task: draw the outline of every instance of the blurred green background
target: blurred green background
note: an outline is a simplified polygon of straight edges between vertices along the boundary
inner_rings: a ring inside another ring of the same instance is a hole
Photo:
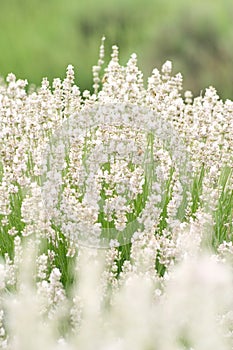
[[[102,35],[106,35],[106,63],[109,59],[112,44],[119,44],[121,64],[125,64],[131,53],[136,52],[138,56],[139,66],[147,79],[154,67],[160,68],[167,59],[172,60],[175,73],[180,71],[183,75],[185,89],[191,89],[196,96],[209,85],[216,87],[221,97],[233,99],[233,0],[227,0],[97,0],[0,0],[0,75],[5,76],[10,72],[14,72],[18,78],[27,78],[30,83],[40,84],[42,77],[46,76],[51,80],[55,77],[64,77],[67,64],[75,65],[77,83],[81,89],[91,88],[92,82],[92,72],[91,67],[98,61],[98,51]]]

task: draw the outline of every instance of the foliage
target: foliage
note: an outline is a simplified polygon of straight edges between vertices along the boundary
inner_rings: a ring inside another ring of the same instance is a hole
[[[233,10],[232,0],[225,0],[221,2],[208,0],[203,3],[199,0],[194,2],[181,0],[175,2],[171,0],[145,0],[110,1],[102,0],[97,2],[92,0],[52,0],[48,1],[22,0],[1,1],[0,29],[3,34],[0,39],[0,50],[5,54],[0,56],[0,75],[5,76],[9,71],[13,71],[21,78],[27,78],[30,83],[40,84],[43,77],[47,76],[50,80],[54,78],[63,76],[63,67],[70,63],[79,67],[76,82],[82,90],[91,88],[91,68],[95,62],[99,41],[104,34],[107,38],[106,49],[107,55],[111,52],[111,44],[115,43],[121,47],[121,57],[124,65],[131,52],[136,51],[139,56],[139,64],[145,75],[149,76],[154,66],[161,66],[165,59],[169,59],[175,62],[177,71],[182,71],[185,77],[185,89],[192,89],[195,95],[199,95],[203,89],[211,85],[215,86],[224,98],[231,97],[232,93],[231,74],[231,65],[233,53],[230,43],[232,39],[231,15]]]

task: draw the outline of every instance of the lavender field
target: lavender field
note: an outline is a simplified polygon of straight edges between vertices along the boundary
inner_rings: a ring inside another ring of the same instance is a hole
[[[97,65],[93,67],[93,90],[81,92],[75,81],[73,65],[68,66],[65,79],[55,79],[50,83],[45,77],[39,89],[32,87],[11,73],[0,84],[0,348],[11,350],[63,349],[104,350],[195,350],[232,349],[233,343],[233,248],[232,244],[233,184],[233,101],[222,101],[213,87],[207,88],[203,94],[194,98],[191,91],[184,91],[182,74],[173,74],[171,61],[166,61],[160,70],[155,68],[146,82],[138,67],[136,54],[132,54],[125,66],[119,64],[118,46],[113,46],[110,62],[104,69],[104,42],[103,38]]]

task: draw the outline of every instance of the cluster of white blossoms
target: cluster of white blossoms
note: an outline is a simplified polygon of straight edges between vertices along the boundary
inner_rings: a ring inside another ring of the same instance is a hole
[[[81,93],[75,82],[73,66],[69,65],[64,81],[55,78],[51,86],[45,77],[39,89],[27,88],[27,81],[17,79],[13,73],[0,82],[0,257],[0,347],[9,350],[42,349],[78,349],[122,350],[137,349],[186,350],[233,349],[233,281],[232,277],[233,191],[232,171],[233,165],[233,101],[221,100],[212,86],[202,95],[194,99],[190,91],[182,92],[182,74],[172,75],[172,64],[168,60],[160,70],[154,69],[146,85],[137,64],[137,58],[134,53],[125,66],[120,66],[117,47],[113,46],[112,57],[101,78],[104,55],[104,39],[101,45],[99,63],[93,67],[94,90]]]

